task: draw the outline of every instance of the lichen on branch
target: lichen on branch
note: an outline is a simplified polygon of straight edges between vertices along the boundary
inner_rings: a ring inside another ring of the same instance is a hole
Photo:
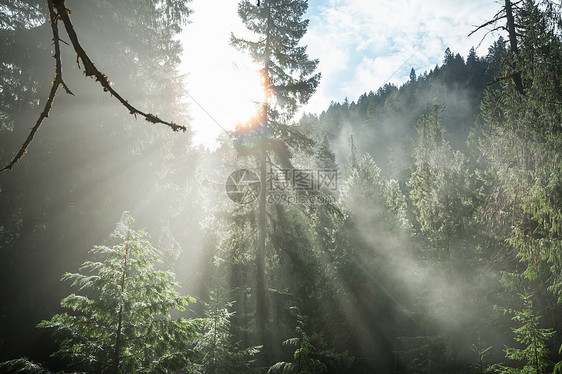
[[[16,155],[7,166],[3,167],[0,171],[11,170],[27,152],[27,149],[44,120],[49,114],[53,104],[59,86],[62,86],[68,94],[74,95],[64,82],[62,74],[62,66],[60,50],[60,42],[58,26],[58,21],[62,20],[65,29],[71,42],[73,48],[77,55],[77,62],[82,61],[85,76],[91,77],[98,81],[105,91],[108,92],[118,100],[134,116],[140,115],[147,121],[154,124],[163,124],[169,127],[174,131],[186,131],[187,127],[172,122],[164,121],[154,114],[143,112],[132,105],[119,94],[111,85],[107,76],[97,69],[79,42],[78,37],[69,16],[70,12],[65,5],[65,0],[47,0],[51,27],[53,36],[55,65],[55,76],[53,80],[51,89],[43,110],[31,131]]]

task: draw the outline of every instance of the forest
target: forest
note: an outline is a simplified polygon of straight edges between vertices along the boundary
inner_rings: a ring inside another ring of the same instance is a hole
[[[308,30],[307,0],[240,0],[237,13],[248,34],[231,33],[230,47],[248,56],[258,68],[264,95],[252,118],[222,133],[215,151],[194,143],[186,78],[179,70],[183,47],[177,35],[190,24],[190,0],[66,0],[1,0],[0,5],[0,373],[519,373],[562,373],[562,3],[552,0],[501,0],[488,20],[475,20],[475,43],[489,32],[496,38],[482,57],[473,49],[464,57],[451,44],[432,70],[412,73],[404,84],[387,83],[355,98],[333,102],[319,114],[301,111],[322,82],[322,70],[301,40]]]

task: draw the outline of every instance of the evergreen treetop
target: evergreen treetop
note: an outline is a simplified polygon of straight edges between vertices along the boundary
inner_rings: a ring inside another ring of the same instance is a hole
[[[161,253],[150,244],[148,233],[135,229],[133,219],[126,212],[112,235],[120,242],[113,246],[95,246],[91,251],[94,256],[99,257],[100,261],[88,261],[83,264],[81,273],[66,273],[61,280],[68,280],[83,294],[72,294],[61,300],[61,306],[68,310],[40,323],[39,327],[52,329],[60,345],[54,356],[61,358],[68,368],[93,373],[159,373],[189,368],[195,356],[191,346],[198,334],[202,322],[180,318],[172,318],[172,310],[183,311],[193,298],[179,295],[172,271],[158,269]]]

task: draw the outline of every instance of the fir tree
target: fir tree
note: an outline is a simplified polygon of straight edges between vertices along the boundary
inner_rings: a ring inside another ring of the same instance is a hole
[[[409,75],[409,81],[411,82],[415,82],[417,78],[417,76],[414,68],[412,68]]]
[[[549,289],[558,299],[562,301],[562,196],[562,160],[561,156],[562,142],[562,110],[559,104],[562,100],[562,36],[559,26],[561,17],[559,12],[550,13],[548,6],[543,10],[531,1],[526,1],[519,5],[515,17],[520,29],[518,37],[518,58],[514,61],[509,60],[501,66],[502,72],[501,87],[487,92],[482,103],[482,117],[480,149],[482,154],[481,163],[486,166],[493,197],[487,200],[483,209],[488,221],[494,223],[497,240],[509,242],[504,251],[514,250],[527,266],[522,273],[519,269],[513,269],[513,276],[525,278],[530,281],[539,280],[546,282]],[[520,84],[509,79],[514,71],[520,72]]]
[[[12,360],[0,363],[0,372],[4,373],[25,374],[53,374],[53,373],[39,364],[29,360],[25,358],[21,358]]]
[[[240,349],[231,332],[231,319],[234,313],[228,310],[232,308],[233,302],[223,302],[217,294],[213,292],[210,296],[210,301],[206,306],[206,315],[207,323],[203,333],[196,346],[196,350],[202,354],[202,364],[197,366],[197,372],[209,374],[242,373],[248,373],[254,361],[254,357],[259,351],[261,347],[257,346],[244,349]]]
[[[179,295],[172,271],[158,270],[161,253],[150,244],[148,233],[134,229],[134,221],[126,212],[112,235],[121,242],[111,247],[105,246],[95,246],[91,251],[101,261],[86,261],[81,268],[85,273],[66,273],[62,279],[72,281],[72,285],[85,294],[72,294],[62,299],[61,306],[69,311],[53,316],[50,320],[41,322],[38,327],[52,329],[60,345],[55,355],[61,358],[69,369],[95,373],[161,373],[189,368],[195,356],[191,347],[198,335],[197,331],[202,322],[171,317],[172,310],[183,311],[193,298]]]
[[[443,130],[439,122],[439,114],[443,108],[439,106],[434,106],[418,120],[418,141],[414,152],[415,162],[415,169],[408,183],[411,188],[410,195],[420,232],[426,239],[435,252],[433,258],[438,261],[442,260],[448,269],[448,273],[452,273],[453,260],[464,252],[457,249],[462,245],[461,239],[467,234],[472,213],[472,202],[470,188],[470,173],[466,165],[466,160],[463,154],[459,152],[453,152],[444,138]]]
[[[316,350],[309,337],[304,330],[304,325],[302,318],[298,317],[296,331],[298,336],[287,340],[282,343],[285,345],[291,345],[296,347],[293,356],[295,362],[279,362],[275,364],[268,370],[268,374],[283,373],[281,374],[322,373],[327,373],[327,366],[321,361],[313,356]]]
[[[258,154],[259,178],[265,186],[266,178],[266,164],[271,150],[284,169],[291,167],[290,159],[292,155],[291,150],[310,150],[313,142],[308,137],[292,128],[288,123],[300,105],[306,103],[315,91],[320,79],[320,73],[314,74],[318,61],[309,59],[305,46],[298,46],[307,29],[308,21],[303,19],[308,6],[306,0],[264,0],[259,7],[247,0],[239,2],[238,13],[246,28],[256,36],[254,41],[231,36],[231,43],[236,49],[247,52],[260,67],[264,88],[264,104],[258,115],[251,125],[250,131],[239,130],[236,135],[239,139],[244,140],[249,136]],[[266,301],[265,267],[266,229],[266,188],[262,187],[260,194],[257,219],[258,227],[258,241],[256,255],[256,322],[258,341],[263,343],[267,340],[266,333],[267,306]]]
[[[331,149],[329,140],[325,135],[322,142],[318,145],[315,156],[315,163],[317,168],[322,169],[337,170],[337,165],[335,155]]]
[[[539,322],[540,316],[535,315],[530,295],[520,295],[524,305],[522,310],[506,309],[504,312],[512,315],[512,321],[517,322],[520,326],[512,329],[515,336],[515,341],[523,346],[523,348],[513,348],[509,347],[505,349],[505,357],[511,360],[524,362],[524,367],[520,369],[499,365],[496,371],[503,374],[521,374],[525,373],[532,374],[536,374],[545,373],[550,364],[548,360],[549,353],[548,342],[553,337],[555,332],[551,329],[540,328]]]
[[[313,343],[313,339],[306,333],[303,316],[297,312],[296,337],[290,338],[284,341],[282,345],[289,346],[294,346],[295,348],[293,355],[293,362],[278,362],[271,366],[267,373],[272,374],[280,373],[285,374],[309,374],[332,373],[344,373],[348,371],[353,361],[346,353],[337,353],[333,351],[327,351],[319,349]]]

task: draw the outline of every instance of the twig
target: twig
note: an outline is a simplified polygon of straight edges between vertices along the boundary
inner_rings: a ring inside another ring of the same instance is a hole
[[[48,117],[51,108],[57,91],[60,85],[65,89],[66,93],[74,95],[64,82],[62,76],[62,66],[61,62],[59,36],[58,31],[57,16],[54,10],[52,1],[48,0],[48,6],[54,46],[55,51],[54,56],[56,63],[55,72],[55,76],[53,80],[51,89],[43,110],[27,138],[16,155],[9,164],[0,170],[0,172],[7,170],[11,170],[16,163],[22,158],[27,151],[27,148],[32,141],[35,135],[42,123],[44,119]]]
[[[517,74],[520,74],[520,72],[516,72],[509,75],[501,77],[494,79],[495,80],[486,84],[488,86],[490,86],[505,80],[514,78]]]
[[[98,70],[93,63],[80,44],[73,26],[70,19],[67,8],[65,6],[65,0],[53,0],[58,15],[62,20],[68,35],[76,53],[77,53],[78,58],[82,60],[84,67],[84,73],[86,76],[93,77],[103,86],[104,91],[108,91],[120,101],[122,105],[126,107],[132,115],[140,115],[145,118],[146,121],[153,123],[160,123],[168,126],[174,131],[187,131],[186,127],[170,122],[165,121],[152,114],[143,112],[131,105],[116,92],[110,84],[107,76]]]
[[[60,42],[67,43],[59,38],[58,27],[58,18],[62,20],[67,33],[74,49],[77,54],[77,62],[81,59],[83,62],[85,75],[94,78],[101,84],[105,91],[109,91],[120,103],[128,109],[130,113],[136,117],[137,114],[145,118],[145,120],[151,123],[159,123],[169,126],[173,131],[188,130],[185,126],[178,125],[172,122],[167,122],[152,114],[143,112],[130,104],[117,92],[112,87],[106,75],[99,71],[95,66],[80,44],[76,33],[70,19],[68,10],[65,6],[65,0],[47,0],[50,17],[51,26],[55,51],[54,56],[56,63],[55,76],[53,80],[51,89],[43,110],[40,115],[36,123],[18,152],[8,165],[1,169],[0,172],[7,170],[11,170],[14,166],[27,152],[27,148],[32,141],[36,133],[40,127],[44,119],[48,117],[51,108],[59,86],[62,86],[68,94],[74,95],[67,86],[63,80],[62,75],[62,67],[60,51]]]
[[[476,28],[470,32],[467,36],[469,37],[471,36],[483,28],[484,28],[492,24],[494,24],[500,20],[504,18],[506,18],[506,16],[502,16],[500,17],[496,17],[493,19],[489,21],[488,21],[481,25],[477,27],[474,25]]]

